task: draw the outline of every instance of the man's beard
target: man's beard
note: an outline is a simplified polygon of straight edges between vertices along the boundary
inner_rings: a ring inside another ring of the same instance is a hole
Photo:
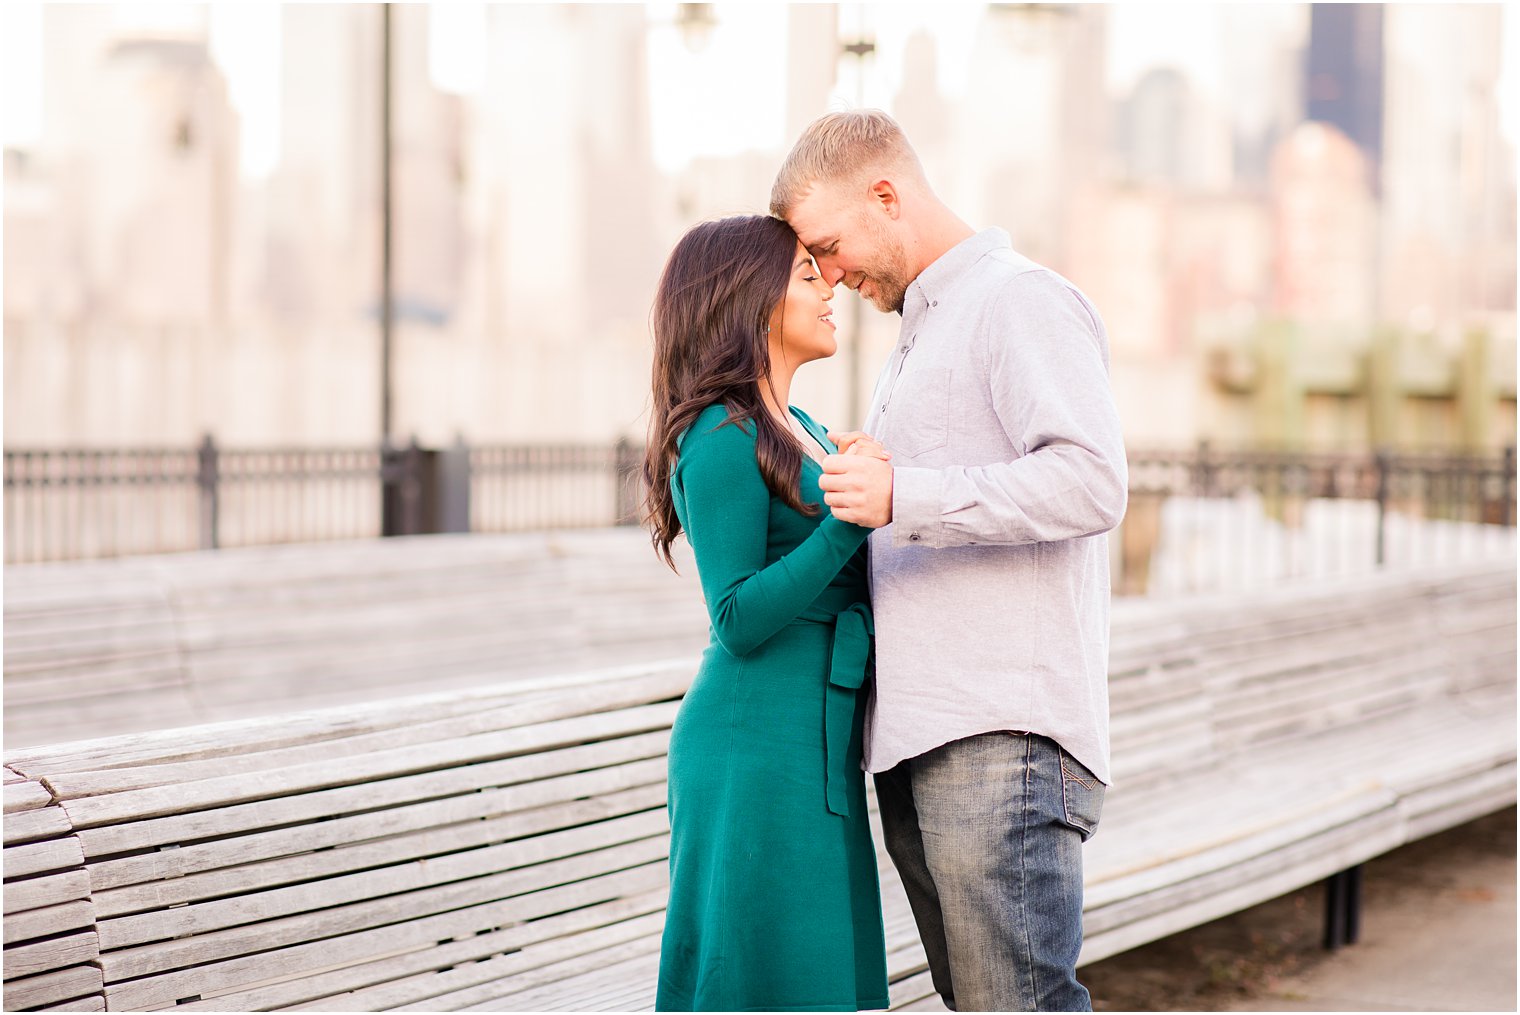
[[[906,253],[902,244],[885,226],[868,219],[868,227],[871,232],[876,255],[872,262],[862,269],[862,284],[868,279],[874,292],[867,298],[881,312],[902,312],[906,289],[911,282]]]

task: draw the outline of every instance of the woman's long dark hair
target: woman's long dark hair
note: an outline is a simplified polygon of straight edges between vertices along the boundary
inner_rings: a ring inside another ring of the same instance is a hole
[[[761,384],[769,384],[770,362],[767,329],[773,312],[786,296],[797,246],[797,236],[784,221],[767,216],[738,216],[698,224],[678,242],[663,270],[651,315],[654,338],[653,402],[643,471],[646,521],[657,553],[675,570],[670,546],[681,530],[669,484],[681,435],[707,407],[722,401],[729,413],[725,425],[753,419],[757,438],[756,458],[768,490],[794,509],[809,515],[819,512],[817,504],[803,504],[798,489],[804,450],[792,433],[777,422],[761,401]]]

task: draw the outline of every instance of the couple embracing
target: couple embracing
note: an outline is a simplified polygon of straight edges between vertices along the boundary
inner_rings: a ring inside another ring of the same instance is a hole
[[[889,1005],[883,922],[863,771],[873,772],[886,847],[905,886],[938,993],[952,1010],[1089,1010],[1091,1001],[1074,974],[1082,937],[1082,844],[1096,829],[1108,778],[1107,685],[1109,578],[1106,533],[1120,521],[1126,501],[1126,462],[1109,382],[1106,332],[1090,302],[1066,280],[1015,252],[1002,230],[975,231],[936,198],[906,137],[885,113],[857,111],[825,115],[806,130],[777,174],[769,216],[735,217],[695,226],[671,253],[655,299],[654,401],[645,473],[653,541],[669,562],[671,542],[683,531],[692,547],[712,626],[712,640],[675,723],[669,750],[670,897],[660,959],[659,1010],[857,1010]],[[796,369],[837,350],[829,303],[840,281],[902,322],[861,431],[831,432],[787,398]]]

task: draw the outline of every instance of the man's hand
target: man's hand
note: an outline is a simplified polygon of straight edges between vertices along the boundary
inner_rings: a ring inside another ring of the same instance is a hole
[[[877,441],[862,431],[853,431],[841,433],[831,431],[826,434],[830,440],[837,445],[841,454],[867,455],[889,461],[892,455]]]
[[[844,521],[875,528],[888,524],[892,517],[893,469],[885,460],[857,453],[826,456],[822,462],[824,473],[819,479],[819,486],[825,493],[825,500],[834,515]]]

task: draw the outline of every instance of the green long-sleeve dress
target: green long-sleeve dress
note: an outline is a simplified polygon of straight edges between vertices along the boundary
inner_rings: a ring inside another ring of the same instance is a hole
[[[684,437],[671,481],[677,515],[693,548],[712,626],[712,640],[675,722],[669,751],[670,897],[662,944],[657,1010],[855,1010],[887,1007],[888,993],[876,857],[867,817],[861,761],[864,681],[869,664],[870,622],[865,564],[867,529],[833,518],[817,485],[822,467],[805,456],[800,480],[803,500],[821,508],[815,517],[798,513],[770,494],[757,465],[752,421],[723,426],[728,410],[716,404],[703,412]],[[822,427],[798,409],[791,410],[827,451],[834,451]]]

